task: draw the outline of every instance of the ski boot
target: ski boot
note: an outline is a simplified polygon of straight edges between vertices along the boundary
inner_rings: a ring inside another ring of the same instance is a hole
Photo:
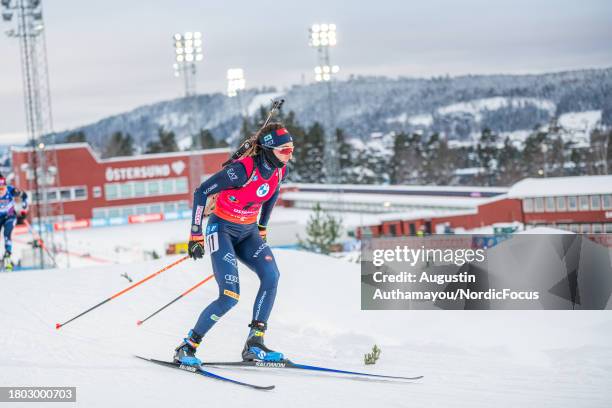
[[[254,320],[249,326],[251,329],[248,336],[243,350],[242,355],[244,361],[252,361],[256,360],[263,361],[282,361],[284,357],[282,353],[271,350],[264,345],[264,334],[267,327],[266,323]]]
[[[188,335],[188,338],[184,338],[182,343],[176,347],[174,357],[174,362],[186,365],[193,366],[200,366],[202,362],[195,355],[196,350],[202,340],[202,336],[197,335],[191,330]]]
[[[10,251],[6,251],[3,257],[3,266],[6,271],[12,271],[14,266],[12,261],[10,257],[11,257],[11,253]]]

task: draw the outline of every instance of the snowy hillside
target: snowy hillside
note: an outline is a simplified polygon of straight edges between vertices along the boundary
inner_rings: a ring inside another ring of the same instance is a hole
[[[565,113],[558,118],[558,125],[561,126],[564,131],[562,135],[565,142],[574,142],[577,146],[584,147],[588,147],[591,133],[598,125],[602,123],[602,110],[592,110],[594,111],[579,112]]]
[[[425,79],[412,78],[356,77],[333,83],[335,120],[337,126],[343,128],[350,137],[368,138],[373,132],[410,131],[442,132],[451,139],[465,139],[487,127],[496,132],[528,131],[539,125],[548,123],[552,116],[592,111],[612,112],[612,68],[596,70],[585,70],[536,75],[474,75]],[[155,136],[160,125],[175,132],[181,141],[201,128],[209,129],[219,139],[232,139],[240,127],[240,108],[236,100],[217,93],[160,102],[134,109],[73,130],[83,130],[95,148],[101,149],[113,132],[120,131],[131,134],[140,148]],[[271,98],[283,96],[286,100],[285,110],[295,112],[300,123],[310,126],[314,121],[325,122],[328,117],[328,92],[325,84],[313,83],[281,91],[261,90],[250,90],[241,95],[242,107],[252,116],[261,105],[269,105]],[[600,118],[603,124],[612,125],[612,117],[607,113]],[[58,134],[59,141],[70,132],[66,131]]]
[[[422,375],[426,378],[413,383],[356,380],[302,372],[271,370],[210,369],[211,371],[258,384],[276,384],[276,390],[267,393],[241,388],[139,361],[132,354],[167,359],[205,305],[218,295],[213,280],[139,327],[135,323],[211,273],[210,258],[183,263],[57,331],[54,323],[65,320],[129,285],[117,272],[126,271],[137,280],[171,262],[175,257],[139,263],[58,270],[0,273],[1,324],[0,345],[0,383],[4,386],[60,385],[77,387],[77,407],[163,407],[180,406],[241,407],[254,404],[270,407],[376,407],[494,407],[606,407],[612,397],[612,348],[609,341],[612,331],[612,316],[605,311],[469,311],[360,311],[359,266],[329,257],[290,250],[274,250],[281,274],[277,299],[266,341],[299,362],[398,375]],[[197,353],[204,359],[236,359],[240,355],[257,286],[256,276],[240,264],[241,301],[208,335]],[[363,355],[376,343],[383,349],[380,361],[373,367],[363,366]]]
[[[513,98],[496,97],[492,98],[481,99],[458,103],[442,107],[437,109],[436,114],[445,115],[456,113],[467,113],[476,117],[476,120],[481,121],[480,113],[485,110],[492,111],[507,107],[520,108],[524,106],[531,105],[539,109],[548,111],[550,115],[554,114],[556,106],[551,100],[532,98]]]

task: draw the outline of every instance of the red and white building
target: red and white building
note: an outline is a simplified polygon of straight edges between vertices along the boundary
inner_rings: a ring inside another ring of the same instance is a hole
[[[52,204],[61,202],[65,220],[77,220],[127,218],[147,214],[176,213],[190,209],[194,190],[205,179],[219,170],[223,162],[228,159],[230,152],[228,148],[224,148],[186,152],[152,154],[102,159],[95,153],[87,143],[49,145],[37,159],[39,163],[44,159],[47,171],[43,174],[41,166],[38,171],[40,192],[46,194],[47,201]],[[33,174],[30,158],[33,151],[30,147],[12,148],[12,159],[15,185],[28,190],[32,196]],[[59,219],[59,213],[49,214],[52,218]],[[33,196],[30,203],[36,203]],[[60,207],[52,205],[48,208],[56,208]]]
[[[559,227],[573,232],[592,233],[612,232],[612,175],[604,175],[602,176],[563,177],[552,178],[524,179],[513,186],[508,193],[508,198],[521,200],[523,216],[523,223],[527,225]]]
[[[357,237],[366,234],[376,236],[393,236],[414,235],[418,231],[429,233],[457,232],[475,230],[500,224],[522,224],[525,228],[543,226],[584,233],[612,233],[612,175],[599,176],[562,177],[552,178],[529,178],[522,180],[511,187],[506,194],[496,196],[468,211],[458,211],[446,214],[437,214],[431,211],[380,215],[377,222],[357,229]]]

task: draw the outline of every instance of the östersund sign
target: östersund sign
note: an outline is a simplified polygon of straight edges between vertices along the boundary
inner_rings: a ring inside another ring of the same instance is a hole
[[[152,178],[161,177],[169,177],[172,169],[176,175],[180,175],[183,171],[185,167],[185,163],[182,161],[177,161],[170,164],[142,166],[117,168],[107,167],[105,173],[106,181],[110,182],[115,181]]]

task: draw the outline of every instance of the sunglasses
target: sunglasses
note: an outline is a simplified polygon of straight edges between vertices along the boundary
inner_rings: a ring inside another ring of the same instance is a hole
[[[287,155],[293,153],[294,149],[294,147],[269,147],[270,149],[278,151],[280,154]]]

